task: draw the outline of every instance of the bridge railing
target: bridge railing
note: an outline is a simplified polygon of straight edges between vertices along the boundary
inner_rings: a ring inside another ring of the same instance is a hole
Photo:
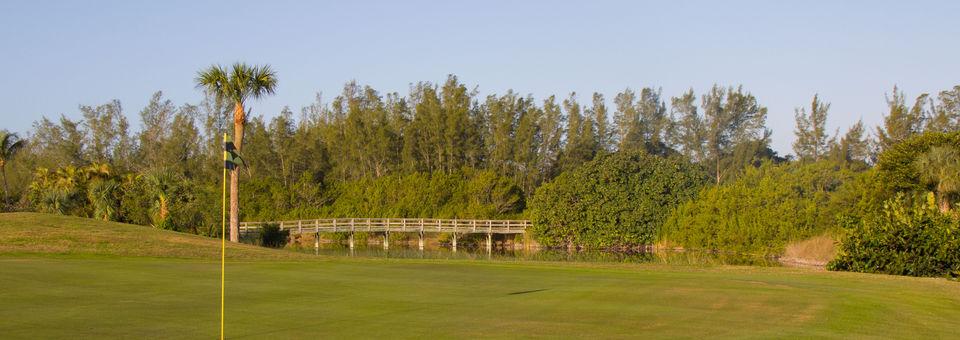
[[[326,219],[290,220],[282,221],[252,221],[240,223],[240,232],[245,233],[255,231],[267,224],[278,225],[281,230],[286,230],[292,233],[350,232],[441,232],[464,233],[505,234],[523,234],[532,223],[527,220],[489,220],[467,219],[428,219],[406,218],[332,218]]]

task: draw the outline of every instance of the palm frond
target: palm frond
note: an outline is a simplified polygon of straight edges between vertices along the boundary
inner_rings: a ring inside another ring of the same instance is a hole
[[[219,98],[232,99],[234,91],[231,90],[230,76],[225,68],[219,65],[211,65],[209,68],[199,71],[195,80],[196,86],[198,89],[202,89],[209,94],[211,94]]]
[[[16,133],[11,133],[4,131],[0,131],[0,160],[7,161],[11,159],[26,146],[26,140],[20,139]]]
[[[252,69],[250,82],[251,92],[251,96],[256,99],[266,95],[274,95],[277,84],[277,77],[270,65],[265,65],[263,66],[255,67]]]

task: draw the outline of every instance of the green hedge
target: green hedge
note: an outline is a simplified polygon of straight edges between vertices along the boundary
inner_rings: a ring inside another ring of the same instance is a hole
[[[528,213],[533,223],[533,234],[543,246],[575,246],[591,248],[613,248],[652,244],[659,229],[670,210],[678,204],[693,197],[705,182],[705,174],[702,169],[685,161],[673,158],[664,158],[643,154],[617,153],[600,157],[571,171],[564,172],[554,180],[540,187],[531,200]]]

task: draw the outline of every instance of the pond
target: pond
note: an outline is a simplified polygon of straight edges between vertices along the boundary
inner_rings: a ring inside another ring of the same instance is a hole
[[[456,252],[447,247],[430,247],[420,250],[416,247],[403,244],[394,244],[387,250],[378,245],[360,245],[352,249],[345,245],[336,243],[323,243],[318,250],[313,247],[293,248],[299,251],[327,256],[379,258],[446,259],[488,261],[517,261],[597,262],[616,263],[651,263],[705,265],[738,265],[777,266],[781,265],[776,258],[750,255],[696,251],[675,251],[667,250],[632,252],[592,250],[542,249],[523,249],[495,248],[489,251],[484,247],[459,247]]]

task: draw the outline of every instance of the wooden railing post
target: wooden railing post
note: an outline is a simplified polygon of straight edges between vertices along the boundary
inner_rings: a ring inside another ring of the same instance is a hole
[[[488,232],[487,234],[487,238],[486,247],[488,252],[490,252],[492,249],[492,233]]]
[[[421,229],[418,234],[419,234],[418,247],[420,251],[424,250],[424,233],[422,229]]]

